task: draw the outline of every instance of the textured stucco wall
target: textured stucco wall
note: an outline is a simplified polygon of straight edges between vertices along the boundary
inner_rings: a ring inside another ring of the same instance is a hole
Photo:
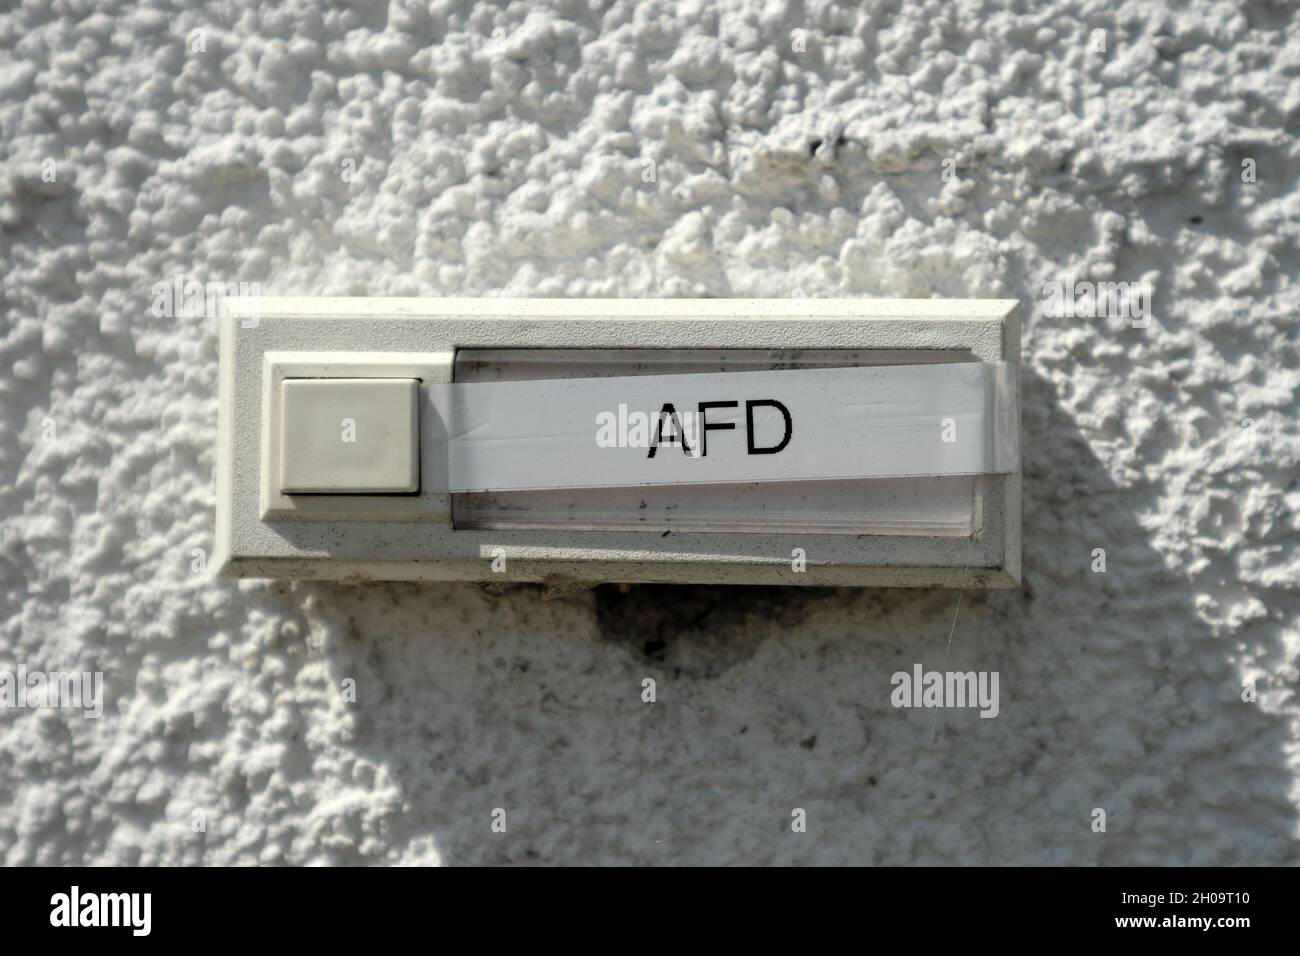
[[[154,5],[26,1],[0,17],[0,669],[103,670],[103,718],[50,709],[0,709],[0,859],[7,863],[598,862],[1282,863],[1300,859],[1298,713],[1297,325],[1300,20],[1292,3],[1014,3],[418,3]],[[539,589],[216,582],[193,569],[195,548],[212,553],[217,323],[206,315],[153,316],[151,285],[179,273],[199,280],[259,281],[265,293],[598,296],[936,296],[1020,298],[1024,306],[1025,588],[1003,593],[648,587],[549,595]],[[893,709],[889,676],[913,665],[1000,672],[1000,715]],[[1152,322],[1044,316],[1042,287],[1069,276],[1152,283]],[[641,703],[642,678],[658,680],[658,702]],[[791,808],[807,810],[808,832],[791,833]],[[507,833],[489,831],[495,807],[507,809]],[[1106,549],[1107,573],[1092,573],[1092,549]]]

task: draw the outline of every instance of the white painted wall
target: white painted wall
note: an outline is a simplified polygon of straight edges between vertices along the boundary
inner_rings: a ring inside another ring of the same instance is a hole
[[[103,717],[62,709],[0,708],[0,860],[6,863],[559,862],[1295,863],[1298,855],[1297,551],[1297,199],[1300,24],[1284,4],[870,3],[352,3],[327,13],[293,0],[163,12],[132,3],[26,4],[0,15],[0,667],[104,672]],[[260,283],[265,294],[1010,297],[1024,303],[1025,589],[1009,593],[635,587],[548,597],[534,588],[218,583],[192,568],[212,544],[217,363],[213,317],[152,315],[153,285],[174,277]],[[919,662],[930,669],[998,671],[1000,714],[893,708],[890,676]],[[1150,323],[1044,315],[1044,284],[1080,279],[1152,283]],[[807,811],[807,833],[791,833],[792,809]],[[645,677],[657,680],[657,703],[640,700]],[[506,810],[506,833],[490,831],[495,807]]]

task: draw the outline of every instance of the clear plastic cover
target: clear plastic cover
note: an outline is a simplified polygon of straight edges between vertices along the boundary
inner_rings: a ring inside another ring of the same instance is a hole
[[[792,533],[822,533],[966,537],[980,528],[980,477],[969,475],[919,478],[879,478],[563,490],[461,493],[452,495],[453,525],[463,529],[614,530]],[[965,362],[978,362],[978,358],[966,350],[823,349],[819,350],[717,349],[465,349],[457,352],[454,371],[455,382],[513,382],[563,379]]]

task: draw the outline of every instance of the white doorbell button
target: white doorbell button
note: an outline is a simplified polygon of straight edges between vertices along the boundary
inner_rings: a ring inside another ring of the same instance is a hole
[[[343,378],[335,379],[285,379],[281,384],[281,425],[280,491],[286,494],[409,494],[419,490],[418,380],[406,378]]]

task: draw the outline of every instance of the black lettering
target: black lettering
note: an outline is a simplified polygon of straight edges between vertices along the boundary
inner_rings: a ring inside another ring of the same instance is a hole
[[[709,408],[734,408],[739,406],[737,401],[719,401],[717,402],[701,402],[698,406],[700,424],[701,458],[707,454],[707,431],[711,429],[720,430],[732,430],[736,427],[734,422],[715,424],[708,424],[706,413]]]
[[[792,436],[792,418],[787,408],[777,400],[747,400],[746,405],[747,433],[747,450],[749,455],[762,454],[774,454],[784,449],[788,444]],[[785,423],[785,433],[780,443],[774,447],[758,448],[754,443],[754,428],[753,409],[759,406],[764,406],[776,408],[781,412]]]
[[[673,404],[665,402],[658,417],[655,435],[652,441],[647,458],[654,458],[659,443],[677,444],[679,438],[683,450],[687,455],[691,454],[683,427]],[[666,419],[671,419],[675,429],[673,437],[666,442],[663,438],[663,426]]]

